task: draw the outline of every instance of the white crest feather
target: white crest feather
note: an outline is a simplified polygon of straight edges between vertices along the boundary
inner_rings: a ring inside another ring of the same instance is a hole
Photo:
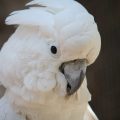
[[[48,10],[50,10],[51,12],[51,9],[53,13],[53,11],[56,12],[63,10],[68,7],[72,5],[74,0],[33,0],[33,1],[25,5],[28,5],[26,6],[31,5],[39,5],[46,6]]]
[[[68,5],[72,3],[71,2],[75,1],[73,0],[34,0],[30,2],[25,5],[32,5],[36,4],[45,6],[50,7],[54,7],[59,8],[61,6],[62,7],[66,5],[67,3]]]
[[[36,8],[36,9],[34,8],[30,8],[32,9],[28,9],[14,12],[10,14],[10,15],[6,20],[6,24],[11,25],[17,24],[18,25],[22,24],[23,25],[32,25],[47,26],[53,26],[54,24],[54,22],[52,14],[49,13],[41,10],[42,9]]]
[[[61,1],[53,0],[34,0],[32,1],[25,5],[28,5],[26,6],[31,5],[41,5],[38,7],[32,7],[29,9],[22,10],[18,11],[12,12],[8,18],[7,16],[6,23],[6,24],[11,25],[33,25],[46,26],[50,27],[48,26],[53,26],[54,24],[54,22],[53,13],[57,13],[57,12],[62,10],[67,7],[72,5],[71,1],[72,2],[75,0],[59,0]],[[46,7],[41,7],[41,6],[45,6]]]

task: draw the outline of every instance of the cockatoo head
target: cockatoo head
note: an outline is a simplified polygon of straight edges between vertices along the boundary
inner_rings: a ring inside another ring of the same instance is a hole
[[[101,44],[100,43],[100,36],[98,31],[97,26],[92,15],[88,13],[86,9],[74,0],[59,0],[61,1],[53,0],[35,0],[27,4],[31,7],[28,9],[14,12],[6,19],[6,23],[10,25],[19,25],[16,31],[8,41],[3,47],[1,53],[1,62],[3,62],[2,67],[2,75],[5,80],[1,80],[4,86],[13,94],[15,94],[21,98],[37,101],[44,101],[46,97],[48,101],[51,100],[50,95],[59,96],[72,96],[80,88],[85,76],[86,71],[86,67],[94,62],[97,57],[99,53]]]

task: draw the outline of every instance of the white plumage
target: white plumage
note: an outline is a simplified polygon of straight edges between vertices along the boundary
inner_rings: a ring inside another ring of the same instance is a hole
[[[61,64],[70,61],[78,59],[87,59],[87,66],[93,63],[97,57],[99,53],[101,44],[100,41],[100,36],[95,22],[93,16],[89,14],[85,8],[74,0],[35,0],[27,4],[31,6],[29,9],[17,11],[10,14],[10,16],[6,19],[6,23],[10,25],[19,25],[15,32],[4,45],[0,53],[0,82],[5,86],[6,90],[5,96],[0,100],[0,120],[74,120],[92,120],[92,116],[96,120],[98,119],[96,118],[88,107],[88,102],[91,98],[87,87],[86,78],[83,82],[79,90],[72,95],[68,97],[66,90],[67,82],[65,76],[60,72],[59,68]],[[57,49],[57,53],[52,55],[51,50],[51,46],[55,46]]]

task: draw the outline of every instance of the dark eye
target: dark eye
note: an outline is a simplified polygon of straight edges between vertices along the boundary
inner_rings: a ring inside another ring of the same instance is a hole
[[[54,55],[55,54],[57,53],[57,49],[56,46],[51,46],[51,51]]]

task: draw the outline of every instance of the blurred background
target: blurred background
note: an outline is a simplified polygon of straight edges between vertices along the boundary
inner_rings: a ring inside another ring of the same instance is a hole
[[[102,47],[100,55],[96,62],[88,68],[87,73],[88,83],[88,87],[92,95],[92,102],[90,103],[95,112],[100,120],[120,120],[120,68],[120,18],[120,0],[77,0],[81,3],[87,8],[89,12],[95,16],[95,19],[98,25],[99,29],[102,39]],[[23,9],[26,2],[29,2],[29,0],[0,0],[0,48],[3,44],[15,30],[13,26],[6,26],[4,23],[5,19],[8,15],[11,12],[19,9]],[[1,94],[4,90],[3,88],[3,91],[0,91]]]

